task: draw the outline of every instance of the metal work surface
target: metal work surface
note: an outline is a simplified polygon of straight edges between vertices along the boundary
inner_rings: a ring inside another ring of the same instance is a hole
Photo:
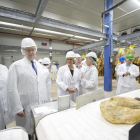
[[[32,106],[31,108],[33,115],[34,122],[35,126],[36,126],[41,119],[48,115],[58,112],[58,101],[53,101],[55,102],[50,102],[45,104],[35,105],[37,106]],[[75,107],[75,103],[72,101],[70,101],[70,108]],[[39,110],[36,110],[37,109]],[[36,112],[37,111],[39,112]]]
[[[70,109],[60,112],[47,116],[40,121],[37,126],[36,129],[38,140],[128,140],[128,136],[129,130],[135,125],[121,124],[113,124],[106,121],[103,117],[100,110],[100,104],[102,100],[88,104],[84,106],[78,110],[75,110],[75,108]],[[118,96],[135,97],[140,97],[140,90],[136,90],[131,92],[129,92]]]

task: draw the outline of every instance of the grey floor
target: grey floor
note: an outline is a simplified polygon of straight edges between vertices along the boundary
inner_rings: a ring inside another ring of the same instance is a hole
[[[52,81],[51,88],[51,96],[53,100],[57,100],[57,92],[58,88],[56,82],[57,81]],[[110,92],[105,92],[105,97],[109,97],[115,95],[116,94],[117,84],[116,80],[112,80],[112,91]],[[104,77],[99,76],[98,79],[98,89],[103,89],[104,87]],[[15,126],[15,122],[12,123],[7,126],[7,128],[14,127]],[[140,85],[137,81],[137,88],[140,88]]]

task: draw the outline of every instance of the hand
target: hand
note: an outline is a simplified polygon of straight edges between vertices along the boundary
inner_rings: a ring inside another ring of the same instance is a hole
[[[82,79],[85,77],[82,75],[81,78]]]
[[[82,65],[81,63],[78,67],[79,70],[82,66]]]
[[[126,72],[127,75],[130,75],[130,72]]]
[[[73,93],[78,89],[74,87],[72,88],[71,89],[72,93]]]
[[[16,114],[20,117],[24,117],[25,115],[24,111],[22,111]]]
[[[73,93],[78,89],[74,87],[72,88],[67,88],[67,91],[71,93]]]

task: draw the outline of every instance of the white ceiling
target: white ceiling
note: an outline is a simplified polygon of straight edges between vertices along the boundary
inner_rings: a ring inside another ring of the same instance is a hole
[[[101,31],[101,12],[99,12],[104,10],[104,0],[49,0],[45,9],[42,15],[42,16],[54,19],[73,24],[86,27],[91,28],[95,30]],[[28,12],[34,14],[36,10],[39,0],[0,0],[0,6],[3,6]],[[118,20],[114,21],[114,25],[113,30],[116,34],[119,31],[124,30],[131,27],[136,26],[140,24],[140,18],[139,13],[140,15],[140,9],[139,11],[129,15],[125,16],[125,17]],[[113,17],[114,15],[114,19],[119,17],[138,8],[140,8],[140,6],[135,3],[134,4],[134,0],[129,0],[114,10]],[[30,23],[8,19],[7,19],[0,17],[0,20],[3,21],[19,24],[23,24],[27,26],[34,26]],[[49,31],[50,30],[53,30],[66,33],[71,33],[71,32],[59,30],[60,29],[54,29],[49,27]],[[42,25],[36,25],[37,28],[41,28],[48,29],[48,27],[46,27]],[[123,0],[114,0],[113,4],[115,4]],[[34,32],[33,35],[37,35]],[[52,37],[55,38],[60,38],[58,37]],[[87,37],[91,37],[89,36],[84,36]],[[15,31],[16,33],[19,31]],[[23,32],[23,34],[27,34],[25,33]]]

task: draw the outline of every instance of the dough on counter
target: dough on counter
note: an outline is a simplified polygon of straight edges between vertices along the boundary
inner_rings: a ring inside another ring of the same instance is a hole
[[[112,97],[107,100],[103,101],[100,105],[100,109],[104,118],[108,121],[115,124],[132,124],[136,123],[140,121],[140,101],[137,101],[136,99],[128,97],[124,97],[116,96],[117,97]]]

